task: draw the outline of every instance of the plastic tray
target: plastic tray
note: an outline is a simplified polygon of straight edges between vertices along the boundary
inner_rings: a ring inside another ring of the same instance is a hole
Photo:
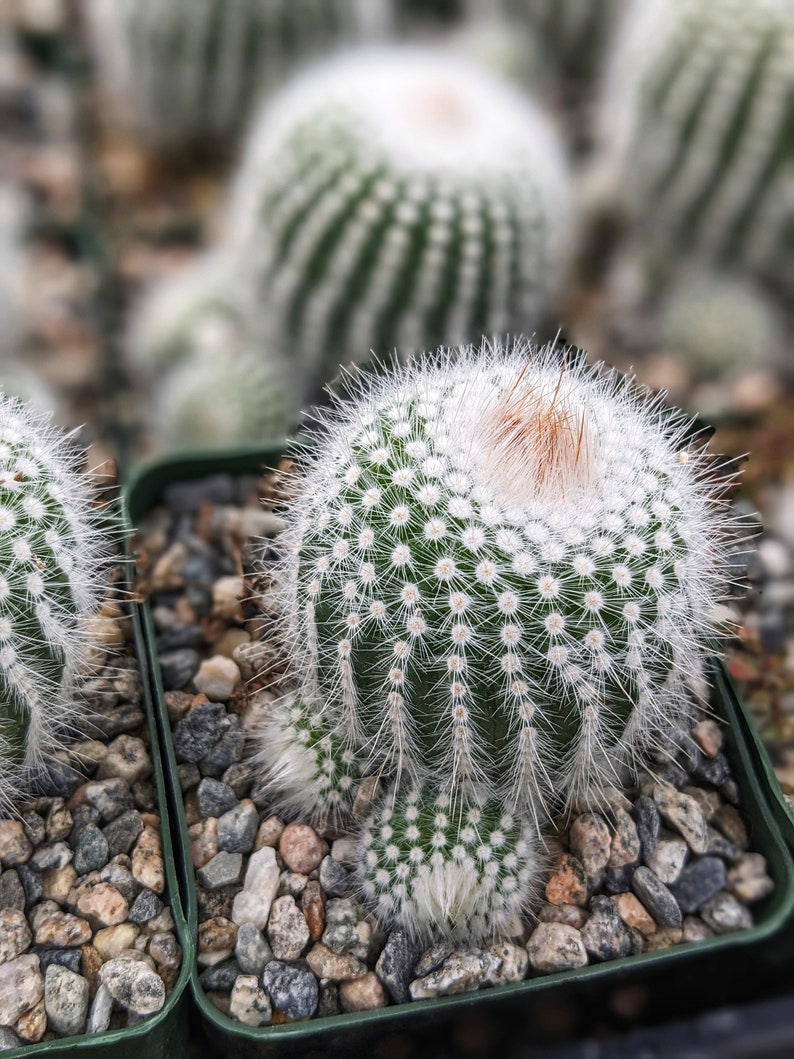
[[[794,866],[770,805],[775,799],[766,770],[757,767],[756,746],[747,738],[748,720],[717,665],[715,686],[720,712],[728,726],[726,747],[741,793],[742,806],[752,833],[752,848],[765,856],[776,886],[772,894],[754,907],[755,925],[747,930],[603,963],[475,993],[398,1005],[377,1010],[260,1028],[247,1027],[225,1016],[206,998],[193,965],[190,990],[210,1041],[226,1056],[331,1055],[335,1052],[369,1054],[380,1041],[378,1053],[394,1038],[396,1054],[405,1054],[404,1043],[431,1049],[462,1025],[476,1008],[479,1017],[495,1023],[498,1035],[532,1032],[555,1002],[576,1010],[599,1011],[608,994],[627,985],[645,984],[653,999],[648,1009],[666,1017],[681,1016],[730,1002],[733,985],[739,988],[738,997],[762,996],[780,974],[781,937],[794,910]],[[145,465],[134,473],[124,493],[128,514],[134,525],[161,500],[164,489],[171,484],[221,474],[252,475],[276,466],[284,445],[264,447],[181,455]],[[154,628],[148,606],[143,606],[143,622],[150,649],[150,667],[170,791],[172,812],[182,856],[183,901],[191,933],[197,928],[197,896],[182,799],[154,644]]]

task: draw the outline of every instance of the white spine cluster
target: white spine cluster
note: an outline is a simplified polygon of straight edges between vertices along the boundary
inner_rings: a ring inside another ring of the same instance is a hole
[[[367,50],[336,59],[308,72],[268,106],[254,124],[240,172],[230,198],[226,224],[230,247],[256,277],[262,314],[268,318],[274,345],[299,358],[301,371],[309,374],[376,353],[404,352],[477,339],[483,335],[532,330],[556,293],[566,255],[569,214],[566,168],[555,132],[533,105],[517,91],[440,49],[395,48]]]
[[[356,394],[330,414],[325,439],[312,455],[282,541],[285,631],[292,653],[299,713],[312,717],[313,744],[326,737],[330,760],[354,763],[345,775],[377,775],[386,789],[383,802],[395,811],[411,788],[421,789],[420,816],[441,796],[458,809],[450,826],[462,829],[469,806],[497,805],[523,828],[539,826],[550,806],[596,802],[679,724],[689,709],[685,681],[700,670],[712,636],[711,609],[722,593],[725,526],[706,454],[686,443],[688,420],[639,394],[624,377],[521,345],[441,352],[435,359],[360,382]],[[261,755],[266,774],[285,797],[337,812],[345,794],[316,768],[317,759],[294,753],[284,768],[284,723],[277,718],[264,727]],[[362,869],[364,888],[383,910],[393,880],[381,858],[371,865],[374,837]],[[533,853],[523,865],[524,879],[532,877]],[[367,830],[381,826],[378,808]],[[461,843],[449,839],[443,859]]]
[[[8,804],[42,764],[77,718],[79,709],[74,700],[74,684],[84,667],[90,643],[84,618],[96,609],[104,595],[109,535],[93,504],[91,493],[78,469],[82,454],[49,423],[49,418],[11,397],[0,394],[0,802]]]
[[[157,145],[177,149],[225,140],[241,126],[262,92],[272,91],[309,57],[327,51],[330,46],[381,35],[390,25],[390,0],[83,0],[99,75],[117,114],[127,125]]]
[[[776,279],[785,287],[794,279],[794,244],[791,233],[794,218],[794,107],[794,7],[786,0],[635,0],[618,45],[614,50],[604,103],[605,147],[616,161],[621,197],[627,193],[636,217],[655,234],[708,258],[728,260]]]

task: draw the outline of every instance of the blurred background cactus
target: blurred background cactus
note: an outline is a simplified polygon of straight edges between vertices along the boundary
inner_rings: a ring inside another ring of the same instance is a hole
[[[449,798],[449,827],[463,829],[473,808],[493,825],[494,805],[508,814],[522,885],[505,891],[493,914],[508,919],[519,909],[537,865],[526,849],[523,827],[538,826],[554,808],[598,805],[623,783],[650,749],[665,745],[688,712],[687,676],[695,683],[713,631],[710,614],[726,590],[725,546],[734,529],[715,503],[725,482],[710,480],[706,453],[687,439],[688,418],[638,394],[628,380],[548,349],[539,352],[520,344],[508,352],[498,346],[448,353],[380,379],[360,381],[351,401],[338,403],[328,421],[328,436],[311,458],[283,538],[284,638],[291,646],[297,715],[266,723],[260,743],[264,769],[286,800],[313,801],[315,811],[338,814],[345,804],[345,785],[326,781],[348,755],[347,775],[378,776],[389,806],[415,784],[417,813],[434,815],[437,797]],[[447,876],[428,869],[439,892],[435,903],[407,893],[397,904],[403,927],[425,930],[440,907]],[[373,837],[364,876],[384,908],[393,878],[381,874],[391,856]],[[323,755],[282,752],[290,736],[298,745],[325,745],[334,767],[326,769]],[[456,928],[477,935],[495,928],[490,912],[482,923]],[[445,865],[458,843],[454,835],[437,844]],[[416,864],[433,865],[432,846],[416,853]],[[402,864],[407,850],[390,859]]]
[[[79,470],[84,454],[49,424],[49,417],[13,398],[0,394],[0,677],[0,801],[5,809],[32,779],[80,719],[81,708],[75,697],[78,680],[84,673],[91,641],[87,618],[97,609],[105,591],[104,578],[111,538],[107,522],[100,517],[90,488]]]
[[[176,151],[228,142],[243,126],[251,106],[264,91],[272,91],[308,59],[335,46],[383,34],[390,26],[390,0],[233,0],[84,0],[83,6],[102,83],[114,116],[154,144]]]

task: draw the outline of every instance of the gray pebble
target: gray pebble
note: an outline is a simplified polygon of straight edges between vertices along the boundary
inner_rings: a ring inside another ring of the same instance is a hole
[[[221,780],[233,789],[237,797],[241,799],[247,796],[251,789],[254,776],[253,764],[249,761],[239,761],[231,764],[221,776]]]
[[[417,963],[414,971],[416,978],[423,977],[438,969],[451,954],[454,950],[454,945],[449,941],[441,941],[436,943],[424,951]]]
[[[19,874],[15,868],[9,868],[0,875],[0,908],[21,910],[25,911],[25,892],[20,881]]]
[[[39,845],[45,842],[46,836],[46,826],[44,818],[34,810],[30,809],[22,815],[22,822],[26,834],[31,843],[35,846]]]
[[[134,901],[140,889],[140,885],[135,879],[131,870],[131,863],[128,857],[122,854],[115,857],[98,871],[101,881],[110,883],[117,888],[127,902],[131,905]]]
[[[79,876],[98,869],[107,863],[109,851],[108,843],[104,834],[93,822],[83,828],[74,849],[73,865]]]
[[[9,1026],[0,1026],[0,1052],[13,1050],[24,1043]]]
[[[40,847],[32,854],[29,863],[40,871],[63,868],[73,859],[73,851],[65,841],[60,842],[47,844]]]
[[[233,957],[206,968],[199,976],[199,980],[203,988],[208,991],[230,991],[241,972],[239,965]]]
[[[181,648],[160,654],[158,658],[160,668],[163,687],[166,691],[185,688],[197,673],[201,663],[201,657],[196,650],[189,648]]]
[[[207,890],[214,890],[231,885],[238,882],[242,876],[243,864],[242,854],[221,851],[197,871],[197,878],[200,885]]]
[[[659,840],[654,851],[647,856],[646,861],[647,865],[666,886],[678,881],[689,854],[689,848],[686,842],[680,837]]]
[[[498,970],[499,960],[493,953],[478,951],[461,951],[452,953],[438,969],[423,977],[410,982],[409,991],[412,1000],[453,995],[477,990]]]
[[[106,985],[114,1000],[128,1011],[138,1015],[148,1015],[160,1010],[165,1002],[165,987],[161,978],[144,963],[124,956],[119,956],[106,961],[98,970],[100,982]]]
[[[266,965],[262,975],[262,984],[272,1001],[273,1005],[282,1015],[294,1020],[310,1018],[316,1011],[319,999],[318,981],[309,969],[299,964],[292,964],[273,960]]]
[[[135,809],[129,809],[120,815],[104,827],[103,832],[107,842],[109,857],[129,853],[143,831],[143,823],[140,812]]]
[[[643,795],[634,804],[635,818],[643,856],[647,858],[648,854],[653,852],[659,839],[661,827],[661,820],[655,804],[651,798]]]
[[[142,889],[130,907],[128,915],[128,921],[138,924],[145,923],[159,915],[164,907],[162,900],[155,892],[149,889]]]
[[[659,879],[651,869],[645,866],[641,866],[635,871],[632,881],[632,887],[635,894],[660,926],[667,927],[680,928],[682,923],[682,915],[676,899],[670,891]]]
[[[203,775],[217,777],[221,776],[232,764],[239,762],[242,757],[246,739],[246,734],[241,725],[239,718],[235,715],[228,715],[228,727],[219,740],[211,746],[207,753],[199,761],[199,766]]]
[[[747,929],[753,926],[753,917],[748,908],[727,891],[720,891],[704,903],[700,909],[700,915],[703,921],[717,934],[722,934],[742,929]]]
[[[604,877],[603,887],[607,894],[617,894],[629,891],[631,888],[631,881],[637,866],[634,864],[626,864],[616,868],[607,868]]]
[[[276,959],[291,960],[298,958],[311,940],[307,920],[291,895],[277,897],[272,903],[267,928],[267,938]]]
[[[229,786],[213,778],[203,778],[199,784],[197,790],[199,811],[203,817],[213,817],[218,818],[240,804],[237,797]]]
[[[207,754],[211,747],[219,741],[229,724],[229,718],[223,705],[218,703],[201,702],[192,709],[176,725],[173,731],[174,748],[179,761],[198,762]]]
[[[196,762],[180,762],[177,766],[177,773],[180,785],[180,788],[183,793],[197,786],[202,778]]]
[[[25,896],[25,910],[28,911],[40,901],[43,895],[43,885],[41,873],[30,867],[26,864],[20,864],[15,866],[15,870]]]
[[[239,926],[234,951],[235,957],[242,973],[249,975],[260,975],[266,964],[274,958],[270,946],[256,926],[250,923],[245,923]]]
[[[39,956],[40,971],[45,972],[50,965],[56,965],[64,967],[73,972],[79,974],[81,970],[82,958],[82,953],[80,949],[47,949],[39,946],[35,946],[30,950]]]
[[[416,977],[415,970],[422,946],[404,930],[398,928],[391,932],[378,959],[375,970],[380,980],[384,984],[395,1003],[404,1003],[410,999],[408,987],[411,980]]]
[[[654,789],[654,799],[661,815],[671,826],[682,835],[694,853],[705,853],[708,845],[708,826],[704,812],[696,800],[690,796],[657,783]]]
[[[193,623],[177,621],[158,635],[155,642],[158,655],[168,654],[184,648],[196,649],[202,647],[203,635],[201,627]]]
[[[101,984],[98,988],[91,1004],[86,1027],[86,1033],[91,1034],[102,1033],[109,1028],[114,1003],[112,995],[106,985]]]
[[[690,765],[690,771],[693,777],[702,782],[707,782],[718,789],[731,778],[730,766],[724,752],[720,751],[712,758],[699,751],[694,755]]]
[[[725,860],[732,863],[738,859],[740,855],[740,850],[726,837],[714,828],[709,827],[708,832],[708,843],[706,851],[709,855],[723,858]]]
[[[101,821],[107,823],[114,820],[126,811],[134,808],[133,799],[127,783],[118,777],[90,782],[85,785],[85,797],[88,804],[99,811]]]
[[[739,900],[748,905],[768,895],[774,888],[774,883],[768,873],[766,858],[758,853],[744,853],[730,870],[727,877],[728,888]]]
[[[83,829],[89,824],[99,824],[101,820],[101,815],[98,809],[93,806],[86,804],[82,804],[75,807],[72,811],[72,826],[68,836],[68,840],[70,845],[75,848],[78,842]]]
[[[57,964],[52,964],[46,969],[44,999],[48,1023],[48,1028],[63,1036],[70,1036],[83,1033],[85,1027],[89,1002],[89,984],[87,980],[70,970]]]
[[[217,826],[217,837],[219,849],[231,852],[248,853],[252,848],[259,824],[259,813],[252,801],[246,800],[219,816]]]
[[[56,758],[51,758],[47,764],[47,786],[53,794],[66,799],[71,797],[84,781],[83,775],[71,765]],[[92,715],[92,724],[96,722]],[[141,713],[141,721],[144,719]]]
[[[527,943],[527,948],[530,964],[535,971],[542,973],[550,973],[584,967],[588,962],[588,954],[579,930],[566,924],[550,922],[539,924],[534,930]]]
[[[317,1017],[334,1016],[342,1013],[342,1009],[339,996],[339,984],[335,982],[327,982],[321,984],[317,1011],[316,1013]]]
[[[694,860],[686,867],[677,881],[670,889],[684,914],[688,915],[696,913],[703,903],[724,887],[726,882],[726,870],[723,861],[716,857],[704,856]]]
[[[629,955],[633,947],[630,931],[621,918],[612,899],[604,897],[594,897],[591,901],[591,915],[581,929],[581,937],[588,954],[597,961],[605,961]]]
[[[366,960],[371,938],[371,926],[366,920],[362,919],[359,907],[351,898],[334,898],[327,901],[325,909],[325,929],[322,936],[322,941],[328,948],[337,953],[350,953],[362,960]]]
[[[355,885],[351,875],[342,864],[331,856],[327,855],[321,861],[319,871],[319,881],[324,891],[328,897],[344,896],[350,894]]]

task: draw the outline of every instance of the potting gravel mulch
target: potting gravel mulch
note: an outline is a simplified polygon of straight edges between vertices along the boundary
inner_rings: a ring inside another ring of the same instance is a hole
[[[171,910],[162,847],[160,815],[145,713],[141,704],[141,675],[121,591],[91,619],[95,642],[91,673],[79,691],[87,709],[83,735],[58,753],[41,787],[0,824],[0,1051],[23,1044],[134,1026],[160,1011],[178,979],[182,955]]]
[[[549,840],[550,865],[538,919],[517,924],[514,932],[489,947],[457,949],[443,939],[427,947],[416,944],[401,930],[383,931],[356,897],[354,838],[275,815],[251,761],[257,723],[283,688],[285,665],[277,637],[277,606],[268,565],[276,555],[270,539],[281,527],[278,511],[288,479],[279,471],[261,478],[220,476],[167,486],[162,503],[141,521],[138,537],[139,589],[148,597],[157,631],[157,650],[189,831],[198,900],[198,959],[201,983],[212,1004],[249,1026],[265,1025],[466,992],[742,930],[753,925],[753,906],[773,889],[764,856],[752,850],[718,721],[703,714],[666,759],[654,762],[609,814],[587,812],[559,823]],[[357,808],[365,815],[368,801],[362,793]]]

